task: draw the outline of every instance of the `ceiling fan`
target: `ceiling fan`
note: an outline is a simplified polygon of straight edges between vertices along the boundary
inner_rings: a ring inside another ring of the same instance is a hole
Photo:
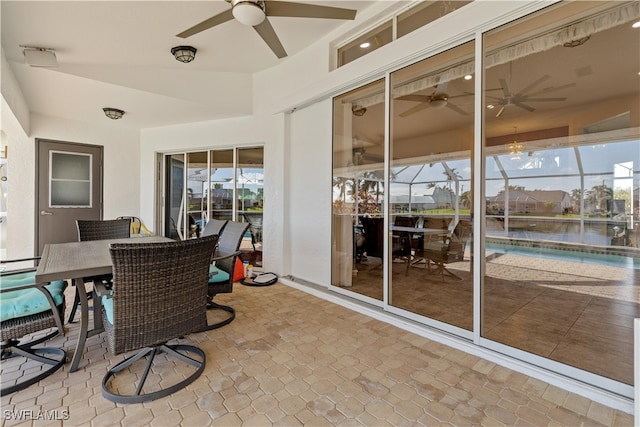
[[[355,19],[356,10],[308,4],[269,0],[225,0],[231,4],[231,9],[209,18],[190,28],[178,34],[177,37],[186,38],[235,18],[239,22],[244,25],[252,26],[279,59],[287,56],[286,52],[267,17],[298,17],[332,19]]]
[[[413,101],[421,103],[400,114],[400,117],[406,117],[430,107],[438,109],[448,108],[462,115],[469,115],[469,114],[456,105],[450,102],[450,99],[473,95],[472,93],[466,93],[459,95],[449,96],[446,92],[447,83],[440,85],[440,84],[436,86],[434,91],[429,95],[407,95],[395,98],[401,100]]]
[[[512,93],[510,86],[504,78],[498,79],[503,93],[502,97],[485,96],[489,99],[496,101],[497,105],[501,106],[500,110],[497,112],[496,117],[500,117],[504,112],[507,107],[516,106],[530,112],[536,109],[524,102],[537,102],[566,101],[566,97],[537,98],[536,96],[565,89],[576,85],[572,83],[554,87],[550,87],[534,92],[529,92],[551,77],[548,75],[544,75],[536,80],[520,91],[516,93]]]

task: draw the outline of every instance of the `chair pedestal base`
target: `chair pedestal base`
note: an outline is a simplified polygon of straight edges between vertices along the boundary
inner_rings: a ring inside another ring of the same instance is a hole
[[[146,348],[122,361],[108,371],[102,382],[102,386],[103,396],[109,400],[118,403],[140,403],[150,401],[167,396],[185,387],[193,382],[201,375],[205,368],[206,358],[205,353],[197,347],[188,345],[169,345],[163,344],[156,346]],[[166,388],[156,391],[148,393],[142,393],[142,389],[149,373],[155,356],[162,352],[164,352],[179,359],[197,368],[192,374],[183,380]],[[128,395],[122,394],[118,394],[110,390],[108,386],[109,381],[118,373],[127,368],[137,361],[148,356],[148,358],[144,372],[136,388],[135,394]],[[187,351],[196,354],[201,360],[196,360],[183,353]]]
[[[13,385],[5,387],[0,390],[0,396],[4,396],[24,389],[57,371],[66,363],[66,355],[65,351],[59,348],[48,347],[42,348],[31,348],[34,346],[49,339],[58,334],[57,331],[37,340],[21,345],[14,341],[2,345],[2,354],[1,358],[3,361],[16,357],[23,357],[41,363],[44,367],[38,374],[23,380]],[[47,356],[52,354],[52,358]]]
[[[206,326],[203,331],[213,330],[219,328],[228,324],[232,322],[235,318],[235,309],[229,306],[224,305],[215,303],[211,298],[207,303],[207,310],[213,310],[213,309],[225,311],[225,312],[229,313],[229,317],[219,322]]]

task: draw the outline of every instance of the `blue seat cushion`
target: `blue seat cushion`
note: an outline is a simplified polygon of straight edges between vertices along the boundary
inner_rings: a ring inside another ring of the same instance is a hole
[[[101,299],[102,305],[107,319],[110,324],[113,325],[113,298],[103,295]]]
[[[209,278],[208,283],[219,283],[228,282],[230,278],[229,274],[226,272],[218,268],[215,265],[211,264],[209,270]]]
[[[32,288],[10,292],[5,292],[0,294],[0,320],[3,321],[44,312],[51,309],[50,305],[46,297],[41,291],[36,288]],[[5,275],[2,276],[0,285],[3,290],[13,287],[35,283],[35,272],[26,272],[22,273]],[[64,302],[64,291],[67,285],[66,281],[61,280],[52,282],[45,287],[51,294],[55,304],[58,305]]]

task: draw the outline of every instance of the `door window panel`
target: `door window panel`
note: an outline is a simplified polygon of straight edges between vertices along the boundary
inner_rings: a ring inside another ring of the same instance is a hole
[[[51,151],[49,160],[50,162],[49,169],[50,173],[49,177],[50,195],[49,207],[55,208],[70,207],[92,207],[92,199],[91,194],[92,182],[91,178],[92,158],[91,154],[75,153],[66,153]]]

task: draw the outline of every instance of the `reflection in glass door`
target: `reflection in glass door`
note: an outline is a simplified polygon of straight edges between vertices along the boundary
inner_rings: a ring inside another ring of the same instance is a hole
[[[333,174],[332,278],[332,286],[358,294],[367,299],[383,301],[383,293],[385,249],[384,210],[385,185],[384,180],[384,81],[380,80],[340,96],[334,99]]]
[[[473,281],[471,257],[471,150],[473,146],[473,135],[474,42],[469,42],[397,71],[391,74],[392,97],[390,154],[389,197],[391,247],[390,304],[394,307],[436,321],[435,326],[469,337],[473,328]]]
[[[164,231],[164,235],[173,239],[177,239],[181,240],[184,238],[183,205],[184,183],[184,164],[185,154],[174,154],[165,157],[165,204],[164,208],[165,212]]]

